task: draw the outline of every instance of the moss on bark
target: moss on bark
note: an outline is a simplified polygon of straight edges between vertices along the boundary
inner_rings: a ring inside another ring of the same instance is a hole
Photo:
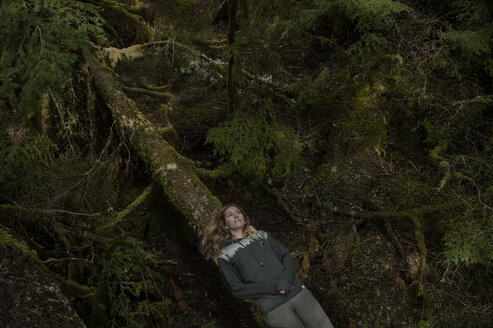
[[[184,216],[198,236],[203,226],[208,219],[213,210],[221,206],[220,202],[201,181],[196,173],[196,168],[193,162],[179,154],[163,137],[160,132],[138,109],[134,101],[126,96],[122,89],[122,85],[116,79],[113,71],[96,60],[88,49],[83,49],[82,51],[90,70],[103,97],[114,118],[129,138],[129,143],[142,159],[153,176],[154,180],[162,186],[169,202],[173,204]]]

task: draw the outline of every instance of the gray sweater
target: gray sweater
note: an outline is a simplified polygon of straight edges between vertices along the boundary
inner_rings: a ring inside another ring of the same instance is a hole
[[[234,296],[241,299],[246,298],[253,298],[263,315],[292,298],[302,290],[303,286],[295,275],[295,268],[291,258],[291,253],[276,240],[264,231],[258,230],[254,237],[234,240],[228,239],[222,241],[221,246],[222,253],[218,256],[217,261]],[[283,288],[287,294],[278,294]]]

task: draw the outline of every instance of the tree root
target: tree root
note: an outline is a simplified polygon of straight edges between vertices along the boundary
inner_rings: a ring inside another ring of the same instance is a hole
[[[280,192],[277,188],[272,188],[271,191],[274,196],[275,196],[277,205],[288,214],[288,217],[295,222],[299,224],[303,224],[302,223],[301,219],[294,215],[284,200],[281,193]]]
[[[417,271],[411,270],[411,276],[414,280],[413,284],[416,288],[416,296],[419,302],[425,303],[427,294],[423,284],[427,274],[427,250],[421,222],[420,218],[425,214],[438,209],[439,208],[449,208],[454,207],[458,204],[447,204],[444,206],[439,206],[411,209],[413,210],[402,212],[366,212],[362,211],[358,212],[351,212],[350,216],[354,216],[366,219],[384,219],[387,230],[393,237],[389,219],[395,219],[399,220],[406,219],[412,222],[414,226],[414,235],[418,250],[418,261],[419,265]],[[404,257],[404,252],[401,245],[396,238],[393,238],[397,245],[400,254]],[[422,313],[427,310],[424,307],[421,310]],[[463,202],[459,204],[463,206]]]
[[[160,92],[164,90],[169,90],[171,86],[169,85],[164,85],[160,86],[146,86],[147,89]]]
[[[172,96],[172,94],[167,92],[162,92],[150,90],[142,88],[128,87],[124,86],[123,89],[128,92],[139,94],[149,95],[149,96],[161,98],[167,100],[169,100]]]
[[[441,155],[448,147],[448,141],[444,139],[439,142],[439,144],[429,151],[428,156],[429,160],[440,169],[443,173],[443,175],[438,187],[438,190],[440,190],[451,180],[452,176],[451,172],[450,163],[446,158]],[[432,137],[433,135],[434,128],[429,122],[425,121],[423,125],[425,130],[428,137]],[[466,180],[471,181],[471,179],[465,175],[460,172],[454,172],[453,177]],[[477,101],[481,102],[481,98]]]
[[[396,248],[398,249],[399,253],[403,259],[405,256],[405,254],[402,245],[398,239],[394,235],[392,227],[388,219],[389,218],[384,218],[385,227],[387,231],[387,232],[392,239]]]
[[[175,148],[179,146],[179,139],[175,129],[169,119],[169,106],[165,104],[163,104],[161,108],[160,115],[162,123],[165,127],[161,128],[158,130],[161,135],[172,145],[175,147]]]
[[[216,180],[225,176],[225,174],[223,170],[217,169],[212,170],[208,170],[201,168],[196,168],[196,171],[199,176],[204,179],[208,180],[212,180],[212,181]]]
[[[446,208],[453,208],[459,205],[464,206],[464,203],[455,203],[451,204],[447,204],[438,206],[432,206],[412,209],[408,211],[398,212],[377,211],[373,212],[365,211],[352,212],[348,213],[338,211],[333,213],[341,214],[368,220],[375,219],[384,219],[388,232],[390,225],[390,219],[399,220],[407,219],[413,223],[414,227],[414,233],[419,255],[419,267],[416,276],[416,281],[418,288],[418,293],[420,294],[424,293],[423,282],[426,276],[427,264],[426,265],[427,251],[421,222],[419,218],[424,216],[427,213]],[[404,252],[401,246],[397,246],[401,256],[404,256]]]
[[[350,211],[332,210],[332,213],[352,217],[356,217],[367,220],[378,219],[391,219],[394,221],[409,218],[410,215],[415,215],[419,217],[422,217],[429,213],[439,211],[460,208],[465,206],[465,203],[462,201],[456,201],[458,202],[453,202],[430,206],[425,206],[411,209],[407,211]],[[466,199],[469,201],[473,201],[475,199]]]
[[[449,161],[439,154],[447,149],[448,144],[446,140],[442,140],[434,149],[430,150],[428,156],[430,160],[434,163],[438,163],[438,167],[443,171],[443,176],[439,184],[438,190],[441,190],[447,183],[450,179],[451,176],[450,171],[450,166]]]
[[[42,214],[48,215],[63,214],[67,214],[71,215],[80,216],[93,217],[100,216],[100,213],[86,213],[74,212],[65,210],[51,209],[29,209],[19,205],[3,204],[0,207],[0,214],[11,213],[17,216],[23,215]]]
[[[427,248],[426,248],[424,236],[421,223],[419,219],[416,215],[410,215],[409,217],[414,224],[415,228],[415,237],[420,255],[419,260],[419,268],[417,274],[418,293],[423,296],[424,290],[423,282],[426,275],[426,270]]]
[[[123,210],[115,214],[109,223],[98,227],[95,229],[95,233],[99,234],[103,234],[122,221],[132,212],[147,199],[152,192],[153,188],[153,182],[150,185],[146,187],[140,195],[130,204]]]
[[[174,147],[178,147],[179,143],[178,135],[177,135],[176,131],[172,125],[168,125],[168,126],[162,128],[158,128],[158,133]]]

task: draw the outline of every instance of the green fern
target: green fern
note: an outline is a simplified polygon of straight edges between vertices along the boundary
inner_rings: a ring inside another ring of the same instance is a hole
[[[252,117],[237,111],[231,118],[217,127],[210,130],[205,142],[214,145],[214,155],[220,157],[223,163],[222,168],[228,172],[237,171],[247,176],[252,176],[258,179],[264,178],[266,174],[271,173],[275,175],[287,175],[305,169],[305,163],[301,157],[302,144],[294,133],[290,130],[279,126],[275,127],[267,122],[264,117]]]
[[[357,32],[376,31],[385,31],[395,27],[396,23],[395,15],[403,13],[412,12],[411,8],[398,1],[386,0],[351,0],[349,1],[339,1],[339,3],[345,5],[346,13],[351,20],[355,22],[355,28]],[[324,1],[317,1],[320,3],[324,3]]]
[[[7,105],[19,103],[26,119],[36,117],[41,107],[41,98],[44,94],[48,94],[57,99],[62,111],[63,90],[71,75],[78,57],[79,48],[91,40],[99,42],[104,42],[103,22],[97,6],[76,1],[62,0],[38,0],[28,1],[4,0],[0,5],[0,47],[2,54],[0,58],[0,113],[4,111]]]
[[[481,226],[481,224],[475,223],[474,224],[464,223],[450,231],[445,235],[444,240],[445,247],[444,256],[446,262],[458,264],[459,263],[473,264],[476,263],[482,264],[486,266],[491,266],[493,263],[493,224],[490,223],[486,226]],[[487,219],[491,222],[493,217]]]
[[[443,34],[443,39],[451,44],[455,48],[459,50],[461,57],[467,61],[473,61],[478,60],[481,56],[490,54],[491,50],[490,45],[492,42],[488,34],[491,34],[490,30],[493,26],[491,23],[490,26],[487,28],[475,31],[467,30],[469,31],[455,31],[448,33]]]
[[[146,267],[146,258],[153,256],[146,252],[143,247],[143,242],[129,237],[116,243],[103,255],[102,260],[103,273],[108,284],[108,298],[111,305],[109,312],[113,327],[144,327],[146,319],[159,308],[166,309],[172,307],[172,303],[164,297],[161,301],[151,304],[146,300],[140,300],[150,282],[134,278],[142,272],[141,270]]]

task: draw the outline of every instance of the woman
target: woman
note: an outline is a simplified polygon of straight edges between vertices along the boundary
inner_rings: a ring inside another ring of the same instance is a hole
[[[295,274],[295,269],[290,252],[271,236],[265,232],[255,230],[250,224],[250,220],[238,205],[230,204],[215,212],[204,230],[201,243],[201,249],[206,258],[212,258],[220,267],[226,280],[229,284],[233,295],[238,298],[252,298],[262,313],[266,324],[270,327],[301,328],[333,328],[331,322],[317,301],[310,292],[298,279]]]

